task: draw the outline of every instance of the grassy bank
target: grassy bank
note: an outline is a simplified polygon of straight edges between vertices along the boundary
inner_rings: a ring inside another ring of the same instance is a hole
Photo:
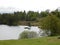
[[[60,39],[57,39],[57,37],[42,37],[44,38],[32,39],[27,39],[15,40],[5,40],[1,41],[0,39],[0,45],[60,45]]]

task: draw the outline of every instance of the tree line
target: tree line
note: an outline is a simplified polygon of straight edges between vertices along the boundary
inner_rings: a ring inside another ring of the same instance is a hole
[[[36,22],[36,21],[39,21],[41,18],[48,16],[50,14],[57,16],[58,18],[60,18],[60,12],[59,13],[57,9],[54,11],[49,12],[49,10],[46,10],[46,11],[42,11],[39,13],[40,12],[28,11],[28,12],[24,11],[22,12],[22,11],[18,11],[13,13],[3,13],[3,14],[0,14],[0,24],[6,24],[6,25],[21,25],[20,22],[22,22],[25,21],[26,23],[28,22],[29,25],[29,20],[30,22],[35,21]],[[26,22],[26,21],[28,21]]]
[[[37,18],[39,14],[38,12],[30,11],[27,13],[24,11],[25,12],[19,11],[21,12],[17,11],[19,12],[10,13],[6,13],[0,14],[0,24],[13,25],[20,25],[18,23],[21,21],[36,21]]]

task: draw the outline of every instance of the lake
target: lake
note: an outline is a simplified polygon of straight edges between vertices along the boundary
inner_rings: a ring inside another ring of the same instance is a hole
[[[4,25],[0,25],[0,40],[5,40],[14,39],[18,39],[20,34],[25,30],[29,30],[28,29],[26,29],[24,28],[29,26],[12,26]],[[30,27],[29,31],[34,31],[38,33],[38,35],[40,30],[41,32],[41,29],[36,26],[32,26]]]

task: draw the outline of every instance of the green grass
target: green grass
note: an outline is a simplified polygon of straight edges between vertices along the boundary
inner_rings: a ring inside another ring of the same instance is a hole
[[[31,39],[27,39],[15,40],[0,40],[0,45],[60,45],[60,39],[57,39],[57,37],[43,37],[43,38]]]

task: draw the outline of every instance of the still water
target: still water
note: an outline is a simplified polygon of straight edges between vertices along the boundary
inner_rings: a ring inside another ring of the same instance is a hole
[[[29,30],[28,29],[26,29],[24,28],[29,26],[12,26],[4,25],[0,25],[0,40],[5,40],[14,39],[18,39],[20,34],[25,30]],[[32,26],[30,27],[29,31],[34,31],[38,33],[39,33],[40,30],[41,32],[41,29],[36,26]]]

